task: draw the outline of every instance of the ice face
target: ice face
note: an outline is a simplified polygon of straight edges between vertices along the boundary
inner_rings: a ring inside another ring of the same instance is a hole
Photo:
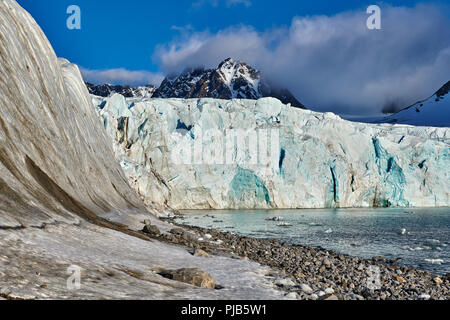
[[[79,222],[77,214],[85,213],[95,217],[114,212],[119,216],[133,210],[144,211],[144,205],[129,186],[121,169],[115,160],[109,138],[97,116],[78,68],[64,59],[58,59],[47,39],[31,16],[14,1],[2,0],[0,4],[0,80],[1,113],[0,118],[0,227],[15,227],[40,226],[56,222]],[[128,105],[123,101],[124,116],[130,116]],[[121,104],[114,102],[115,107]]]
[[[97,108],[112,139],[117,158],[121,163],[131,184],[149,205],[163,202],[176,209],[233,209],[312,208],[394,206],[449,206],[449,128],[416,127],[395,125],[376,125],[348,122],[331,113],[324,114],[292,108],[273,98],[256,100],[172,99],[154,99],[140,102],[125,100],[132,115],[124,120],[123,98],[114,96],[97,102],[101,107],[108,104],[108,108]],[[276,132],[277,139],[271,139],[271,132]],[[269,161],[262,161],[265,156]]]

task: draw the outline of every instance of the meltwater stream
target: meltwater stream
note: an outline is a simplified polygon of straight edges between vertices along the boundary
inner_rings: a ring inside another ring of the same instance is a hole
[[[401,258],[401,264],[432,272],[438,274],[450,273],[450,208],[393,209],[379,208],[375,209],[334,209],[300,210],[264,210],[252,211],[248,210],[232,211],[183,211],[184,215],[178,222],[194,226],[218,229],[252,237],[270,239],[277,238],[292,244],[308,245],[314,247],[321,247],[329,250],[333,249],[337,252],[363,258],[371,258],[377,256],[382,256],[391,259]],[[280,226],[280,221],[271,221],[276,217],[282,217],[282,222],[293,226]]]

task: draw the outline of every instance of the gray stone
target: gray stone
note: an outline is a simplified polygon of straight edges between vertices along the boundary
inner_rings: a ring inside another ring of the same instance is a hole
[[[209,274],[200,269],[194,268],[182,268],[184,269],[172,270],[165,270],[159,273],[159,275],[172,280],[187,283],[201,288],[210,289],[215,289],[215,281],[213,277]]]
[[[142,231],[147,234],[155,236],[159,236],[161,233],[158,227],[151,225],[146,225],[143,229]]]
[[[338,297],[333,294],[328,294],[323,296],[322,295],[321,300],[328,301],[335,301],[339,300]]]
[[[290,279],[280,279],[275,281],[275,284],[279,286],[288,287],[295,286],[295,283]]]
[[[286,299],[291,300],[299,300],[300,298],[300,297],[297,293],[293,292],[291,292],[285,295],[285,297]]]
[[[201,249],[198,249],[198,248],[194,251],[193,255],[196,257],[204,257],[208,258],[211,256],[208,253]]]
[[[334,292],[335,292],[333,288],[328,288],[324,290],[326,294],[334,294]]]
[[[170,230],[170,233],[176,235],[181,235],[186,231],[181,228],[174,228]]]
[[[313,289],[308,285],[306,284],[302,284],[299,286],[302,291],[308,294],[312,294],[313,293]]]
[[[431,298],[431,296],[427,294],[423,293],[417,297],[419,298],[417,299],[422,300],[430,300]]]

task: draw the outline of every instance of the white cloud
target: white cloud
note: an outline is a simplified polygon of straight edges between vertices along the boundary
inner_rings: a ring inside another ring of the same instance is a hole
[[[94,83],[95,84],[105,83],[116,84],[127,84],[131,86],[147,84],[159,85],[163,79],[163,75],[159,73],[154,73],[146,71],[133,71],[127,70],[123,68],[103,70],[91,70],[83,68],[79,68],[82,74],[85,81]]]
[[[427,5],[419,5],[413,8],[395,7],[382,7],[382,30],[368,30],[366,26],[367,15],[365,10],[348,12],[332,16],[295,17],[289,27],[258,32],[249,26],[240,26],[226,29],[216,33],[202,32],[192,33],[167,45],[160,45],[155,52],[154,58],[165,72],[179,71],[188,66],[200,66],[215,67],[223,58],[231,57],[245,61],[262,70],[267,75],[281,85],[290,88],[300,101],[313,108],[321,111],[330,110],[341,113],[371,113],[379,111],[386,105],[394,103],[404,106],[430,95],[450,79],[450,19],[440,12],[438,8]]]

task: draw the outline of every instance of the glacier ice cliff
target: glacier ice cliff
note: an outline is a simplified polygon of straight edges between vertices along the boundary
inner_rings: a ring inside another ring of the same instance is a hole
[[[66,60],[57,58],[45,36],[30,15],[21,8],[13,1],[2,1],[0,8],[0,97],[1,104],[0,123],[0,227],[13,227],[39,226],[57,221],[76,221],[80,216],[93,218],[99,216],[107,216],[113,211],[119,216],[129,212],[142,211],[143,205],[128,184],[119,165],[114,161],[113,152],[108,139],[92,107],[92,102],[77,67]]]
[[[271,270],[253,262],[233,259],[228,257],[198,258],[191,255],[187,249],[149,240],[137,231],[143,228],[143,219],[151,219],[165,233],[172,227],[149,215],[142,201],[130,186],[114,155],[110,140],[101,123],[77,67],[66,60],[57,58],[50,44],[32,17],[13,0],[0,0],[0,299],[244,299],[250,297],[257,299],[278,299],[284,296],[265,275]],[[163,278],[154,272],[152,268],[201,268],[212,275],[224,290],[205,290]],[[70,290],[67,285],[68,267],[73,265],[81,268],[81,290]]]
[[[152,99],[144,101],[129,100],[117,94],[107,98],[92,97],[106,129],[112,139],[116,157],[121,164],[132,186],[147,204],[164,203],[176,209],[249,209],[293,208],[376,207],[428,207],[449,205],[450,157],[449,128],[418,127],[386,124],[376,125],[348,122],[331,113],[324,114],[290,107],[273,98],[254,100],[176,99]]]

